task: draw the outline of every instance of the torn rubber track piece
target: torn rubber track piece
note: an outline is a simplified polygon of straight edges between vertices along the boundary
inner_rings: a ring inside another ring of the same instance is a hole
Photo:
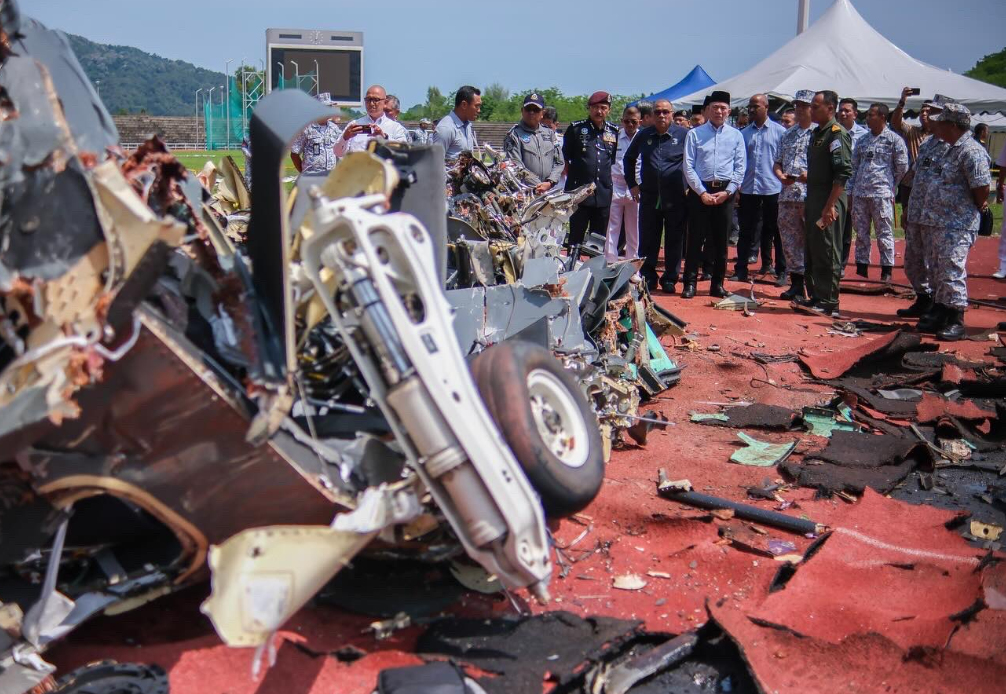
[[[54,694],[169,694],[168,677],[160,666],[131,663],[117,663],[113,661],[105,661],[88,665],[70,673],[60,679]]]
[[[854,368],[864,363],[884,360],[917,348],[921,342],[920,335],[898,331],[854,345],[843,350],[824,353],[801,353],[798,358],[816,378],[826,380],[840,377]]]
[[[973,401],[968,400],[952,401],[942,396],[927,392],[923,396],[917,406],[917,419],[919,423],[927,423],[936,421],[945,416],[951,416],[966,420],[973,420],[996,419],[998,414],[995,410],[986,410]]]
[[[727,408],[721,413],[725,419],[718,417],[692,420],[704,425],[744,429],[753,428],[784,430],[792,429],[797,419],[797,413],[788,408],[760,403],[756,403],[748,406],[739,406]]]
[[[565,691],[571,691],[575,683],[582,682],[588,664],[597,662],[616,652],[639,634],[640,623],[600,616],[583,618],[563,610],[517,619],[446,619],[435,622],[419,637],[416,646],[417,653],[447,656],[459,664],[471,664],[491,675],[475,679],[489,694],[508,694],[540,691],[545,678]]]

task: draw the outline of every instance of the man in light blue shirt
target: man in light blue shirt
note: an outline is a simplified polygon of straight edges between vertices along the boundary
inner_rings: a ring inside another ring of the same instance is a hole
[[[747,164],[741,190],[739,213],[740,233],[738,243],[734,279],[738,281],[748,281],[748,260],[755,245],[759,221],[761,225],[761,239],[762,273],[768,273],[771,269],[773,243],[775,247],[775,270],[777,276],[785,276],[785,263],[778,228],[778,198],[783,186],[773,170],[781,139],[786,128],[768,118],[768,98],[763,94],[756,94],[749,100],[748,111],[752,120],[741,132],[745,143]]]
[[[684,176],[688,187],[689,225],[687,244],[683,298],[688,299],[695,297],[697,272],[705,256],[712,262],[710,296],[721,298],[727,295],[723,285],[726,272],[726,258],[734,194],[743,182],[746,168],[746,151],[744,139],[740,132],[725,122],[730,112],[730,95],[722,91],[715,91],[706,97],[704,104],[707,122],[689,131],[685,139],[684,156]]]
[[[462,151],[474,151],[477,146],[477,141],[473,125],[473,121],[477,120],[481,109],[481,91],[474,86],[463,86],[456,92],[454,110],[440,120],[431,139],[431,143],[439,143],[444,147],[446,162],[453,162]]]

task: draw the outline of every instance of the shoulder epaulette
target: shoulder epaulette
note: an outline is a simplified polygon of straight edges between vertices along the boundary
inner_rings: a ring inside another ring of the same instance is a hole
[[[837,124],[832,126],[832,132],[840,132],[843,128],[839,125]]]

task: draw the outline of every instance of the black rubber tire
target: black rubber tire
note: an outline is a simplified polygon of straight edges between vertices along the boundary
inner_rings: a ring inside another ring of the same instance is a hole
[[[596,417],[576,381],[550,352],[539,345],[522,341],[508,341],[489,347],[471,362],[472,375],[489,412],[541,500],[546,515],[551,518],[565,517],[584,509],[599,493],[604,475],[603,447]],[[568,466],[550,450],[542,439],[531,410],[527,376],[536,370],[543,370],[561,382],[574,402],[584,423],[587,436],[587,454],[585,463],[577,467]]]

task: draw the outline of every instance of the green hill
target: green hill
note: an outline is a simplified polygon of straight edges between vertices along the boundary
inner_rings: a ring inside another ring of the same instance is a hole
[[[971,69],[965,73],[967,76],[1006,88],[1006,47],[1004,49],[996,53],[988,55],[983,58]]]
[[[197,89],[216,87],[224,84],[224,74],[198,67],[183,61],[166,59],[132,47],[100,44],[79,36],[68,34],[71,45],[92,83],[100,82],[99,89],[102,99],[110,113],[146,113],[152,115],[182,116],[195,114],[195,93]]]

